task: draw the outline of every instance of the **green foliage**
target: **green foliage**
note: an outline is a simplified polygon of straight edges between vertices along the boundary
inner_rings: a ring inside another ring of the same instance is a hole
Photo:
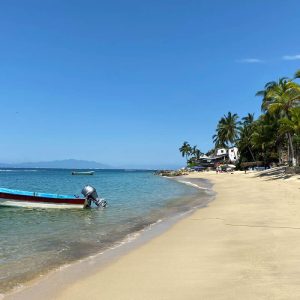
[[[252,138],[254,131],[255,126],[253,125],[255,124],[254,119],[254,114],[247,113],[249,114],[247,116],[242,118],[241,126],[239,128],[239,137],[237,141],[237,146],[239,150],[240,154],[240,160],[243,161],[255,161],[255,155],[252,143]]]
[[[262,114],[259,118],[253,125],[253,132],[251,138],[251,145],[256,153],[256,160],[262,160],[267,163],[271,160],[277,160],[278,156],[276,148],[277,146],[277,142],[279,125],[277,121],[274,117],[269,114]]]
[[[203,153],[198,149],[196,145],[192,147],[191,147],[189,143],[185,141],[181,147],[180,146],[179,150],[181,153],[183,158],[185,156],[187,160],[187,164],[190,166],[192,166],[196,165],[196,160],[200,158],[200,157]]]
[[[292,108],[289,113],[290,117],[288,118],[286,117],[279,120],[279,122],[280,126],[279,131],[281,134],[290,133],[294,136],[296,136],[300,137],[300,107],[294,107],[296,108]]]
[[[190,156],[192,149],[190,145],[186,140],[181,147],[180,146],[179,150],[181,153],[183,158],[185,156],[188,161],[188,157]]]
[[[238,116],[237,114],[233,114],[230,112],[228,112],[227,116],[225,115],[219,120],[215,135],[213,137],[213,142],[215,143],[215,147],[217,148],[221,148],[230,146],[234,145],[238,137],[238,128],[239,124],[238,120]]]
[[[277,122],[277,120],[281,120],[281,128],[279,134],[285,133],[287,140],[292,164],[296,165],[295,147],[292,135],[295,134],[291,125],[290,127],[289,121],[291,121],[291,116],[293,109],[299,107],[300,103],[300,88],[299,84],[288,78],[282,78],[277,82],[271,82],[266,84],[264,90],[256,94],[263,97],[262,102],[262,109],[265,113],[275,117],[277,119],[273,122]],[[300,72],[298,71],[295,77],[299,77],[298,76]]]
[[[288,149],[290,160],[295,166],[297,159],[297,153],[300,154],[300,85],[295,80],[300,79],[300,70],[298,70],[293,79],[285,77],[281,78],[277,81],[273,81],[269,82],[265,85],[263,90],[257,92],[256,95],[262,97],[262,103],[261,105],[262,113],[256,121],[253,114],[249,114],[240,120],[237,114],[229,112],[219,120],[213,139],[216,148],[225,148],[236,145],[238,147],[240,155],[240,162],[259,161],[263,161],[266,163],[278,161],[282,149]],[[195,146],[191,147],[188,142],[184,142],[183,146],[179,149],[183,156],[186,156],[188,162],[191,166],[194,165],[201,155],[201,151]],[[210,156],[216,149],[212,149],[205,154]]]

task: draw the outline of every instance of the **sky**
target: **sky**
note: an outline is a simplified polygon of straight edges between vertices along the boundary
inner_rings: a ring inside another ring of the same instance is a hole
[[[212,1],[190,0],[117,0],[113,1],[89,0],[11,0],[0,2],[0,83],[1,135],[0,162],[30,162],[66,159],[70,158],[96,161],[116,167],[153,168],[184,166],[184,160],[177,149],[186,141],[205,152],[213,147],[212,139],[218,120],[229,111],[243,117],[249,112],[259,116],[261,99],[255,96],[256,91],[262,89],[265,83],[285,76],[292,77],[300,67],[299,11],[300,1],[256,0],[218,0]]]

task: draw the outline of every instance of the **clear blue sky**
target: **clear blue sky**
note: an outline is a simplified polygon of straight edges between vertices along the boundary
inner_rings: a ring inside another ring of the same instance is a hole
[[[61,0],[8,0],[0,3],[0,69],[1,137],[0,162],[16,162],[49,160],[70,158],[94,160],[116,166],[133,167],[163,167],[167,165],[182,165],[184,161],[177,150],[185,139],[205,152],[212,147],[212,136],[219,118],[230,110],[242,116],[249,112],[260,113],[260,100],[254,96],[256,91],[262,88],[265,83],[283,76],[292,76],[300,66],[299,18],[300,1],[256,0],[247,1],[233,0],[223,1],[131,0],[123,1]]]

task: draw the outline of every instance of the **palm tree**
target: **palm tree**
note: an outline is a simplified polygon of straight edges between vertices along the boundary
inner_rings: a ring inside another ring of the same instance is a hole
[[[203,153],[198,149],[196,149],[194,154],[195,154],[196,159],[200,159],[200,157]]]
[[[185,155],[187,161],[189,156],[190,156],[192,149],[190,145],[186,140],[181,147],[180,146],[179,150],[181,153],[183,158]]]
[[[247,157],[247,155],[249,159],[249,155],[246,154],[249,153],[251,157],[252,160],[255,161],[255,157],[253,153],[251,140],[253,132],[254,124],[254,114],[247,113],[249,114],[247,116],[242,118],[242,122],[240,127],[239,128],[239,134],[238,147],[241,154],[241,159],[244,155],[245,160]]]
[[[284,118],[279,121],[280,123],[280,131],[283,132],[289,132],[295,135],[300,136],[300,107],[294,107],[296,108],[292,108],[290,112],[290,119],[286,118]]]
[[[203,154],[197,147],[197,145],[196,145],[192,147],[190,153],[192,155],[197,159],[201,158],[199,157]]]
[[[238,116],[237,114],[233,114],[229,111],[228,114],[223,116],[219,121],[216,131],[216,133],[213,137],[213,140],[217,148],[218,147],[228,147],[230,144],[231,146],[237,141],[238,135],[238,127],[239,123],[238,120]]]
[[[300,78],[300,70],[298,70],[295,74],[294,78]]]
[[[279,121],[280,125],[279,132],[283,134],[288,133],[289,133],[292,135],[292,139],[295,140],[297,146],[298,143],[299,145],[300,137],[300,107],[295,107],[290,110],[290,118],[284,118]]]
[[[242,122],[244,126],[249,126],[253,125],[254,119],[254,114],[248,113],[248,115],[247,116],[242,118]]]
[[[191,166],[196,165],[197,165],[198,161],[199,161],[200,157],[203,153],[197,148],[197,145],[194,146],[189,149],[191,149],[189,155],[192,157],[187,160],[187,164]]]
[[[225,142],[225,138],[224,138],[219,130],[219,125],[218,128],[216,130],[217,133],[212,136],[214,144],[215,144],[215,148],[225,148],[226,146]]]
[[[251,137],[251,144],[255,151],[257,151],[259,156],[263,159],[266,164],[272,155],[273,159],[278,156],[277,154],[276,147],[278,131],[278,123],[274,121],[274,117],[267,113],[260,116],[258,120],[253,123],[253,131]]]
[[[294,107],[299,106],[300,102],[300,87],[298,84],[287,78],[282,78],[277,82],[271,82],[266,84],[264,91],[259,91],[256,95],[263,97],[262,110],[267,112],[273,115],[277,115],[281,118],[286,118],[290,119],[290,110]],[[291,158],[293,166],[295,166],[296,162],[293,143],[292,140],[291,133],[287,132],[288,143],[290,148]]]
[[[195,146],[191,147],[191,155],[195,155],[197,149],[197,145],[193,145]]]

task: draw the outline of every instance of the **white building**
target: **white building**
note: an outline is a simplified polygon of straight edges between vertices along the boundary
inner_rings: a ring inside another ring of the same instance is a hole
[[[238,148],[236,147],[232,147],[228,149],[222,148],[217,149],[216,154],[216,156],[227,156],[229,160],[233,163],[237,162],[239,158]]]
[[[227,150],[224,148],[220,148],[218,149],[217,150],[216,155],[219,156],[227,154]]]
[[[233,148],[229,148],[228,151],[228,156],[230,161],[232,162],[236,162],[239,158],[238,148],[236,147],[231,147]]]

